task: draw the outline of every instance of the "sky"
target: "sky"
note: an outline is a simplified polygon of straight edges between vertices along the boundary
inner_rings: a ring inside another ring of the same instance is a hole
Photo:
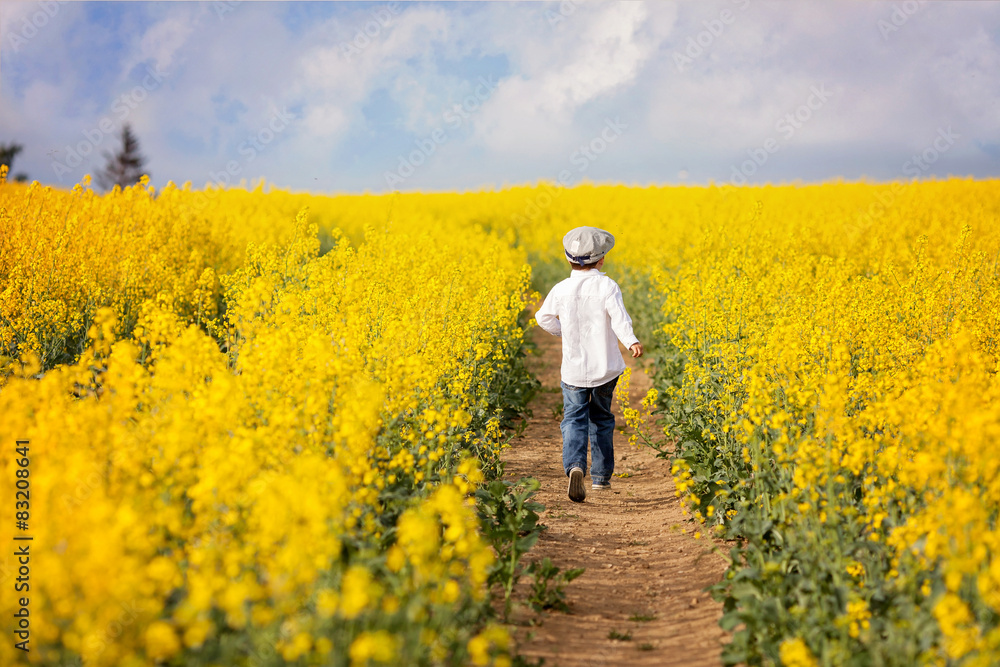
[[[13,169],[43,183],[68,188],[104,166],[106,152],[119,148],[122,124],[129,123],[139,141],[153,185],[266,183],[297,191],[325,192],[474,190],[537,182],[655,184],[776,183],[1000,176],[1000,2],[763,1],[759,0],[612,2],[255,2],[248,0],[132,2],[4,1],[0,2],[0,142],[22,144]]]

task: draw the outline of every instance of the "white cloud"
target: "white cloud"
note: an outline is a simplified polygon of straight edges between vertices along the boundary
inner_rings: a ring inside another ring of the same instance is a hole
[[[9,41],[8,34],[12,32],[19,33],[26,27],[25,21],[31,23],[32,14],[39,12],[45,13],[36,2],[23,0],[14,0],[0,3],[0,32],[3,36],[5,42]]]
[[[509,35],[512,60],[520,71],[517,75],[504,80],[475,121],[478,137],[492,151],[536,155],[545,154],[564,145],[571,136],[575,114],[585,104],[600,97],[613,94],[634,83],[642,66],[657,49],[660,35],[642,30],[649,16],[646,4],[638,3],[577,4],[573,13],[555,22],[535,20],[533,29],[525,30],[517,26],[516,35]],[[657,12],[656,33],[669,30],[669,21],[663,22],[663,14]]]
[[[135,54],[126,67],[126,71],[136,64],[152,60],[153,66],[162,69],[169,70],[174,63],[175,56],[184,46],[189,38],[195,31],[196,26],[190,14],[186,16],[172,15],[148,28],[138,41],[138,47],[134,50]]]
[[[326,140],[332,138],[338,138],[347,132],[350,126],[350,120],[347,113],[340,105],[332,104],[315,104],[309,107],[302,121],[303,125],[302,130],[307,133],[315,140]]]
[[[646,108],[648,134],[666,153],[691,155],[694,161],[716,161],[715,177],[728,177],[728,166],[771,136],[783,147],[761,172],[763,178],[793,178],[800,170],[804,156],[839,155],[838,169],[854,164],[848,178],[876,173],[889,178],[907,151],[921,147],[949,120],[965,119],[968,132],[996,135],[987,119],[1000,104],[998,46],[979,25],[997,26],[996,5],[988,9],[971,5],[928,4],[886,39],[878,29],[878,21],[889,16],[895,5],[857,2],[849,6],[757,2],[742,11],[728,3],[685,6],[669,51],[647,70],[644,84],[650,91]],[[830,99],[788,138],[776,129],[776,122],[804,103],[816,85],[831,91]],[[722,9],[729,9],[735,18],[719,36],[701,36],[702,49],[686,67],[678,67],[673,55],[682,54]],[[817,173],[815,158],[807,167]]]
[[[979,150],[979,162],[958,162],[976,146],[1000,143],[994,110],[1000,107],[1000,3],[926,3],[897,30],[883,36],[878,27],[898,3],[862,2],[839,4],[740,1],[700,2],[399,3],[400,12],[378,20],[388,4],[338,4],[327,21],[302,21],[280,3],[240,3],[220,17],[210,5],[181,3],[129,4],[121,22],[93,20],[82,3],[55,4],[59,13],[18,52],[11,52],[10,29],[30,20],[44,3],[0,1],[3,65],[0,140],[26,144],[17,169],[45,179],[51,172],[46,152],[75,144],[110,111],[114,100],[137,84],[138,64],[154,63],[168,76],[127,118],[136,128],[156,183],[189,178],[199,186],[234,159],[248,178],[264,175],[290,187],[381,187],[382,173],[442,123],[442,113],[475,92],[479,71],[505,72],[496,91],[457,130],[447,125],[448,140],[406,185],[439,188],[553,178],[579,146],[593,138],[607,118],[619,116],[630,128],[584,175],[599,180],[658,181],[727,178],[730,165],[769,137],[782,138],[782,150],[761,171],[761,177],[783,179],[802,173],[891,176],[908,154],[926,144],[940,125],[951,122],[963,141],[939,165],[985,175],[992,159]],[[289,108],[295,119],[248,164],[240,144],[266,126],[275,108]],[[780,137],[775,123],[807,102],[816,85],[832,95],[791,138]],[[673,58],[725,12],[733,17],[683,72]],[[369,35],[349,59],[342,51],[367,25]]]
[[[440,109],[430,109],[427,100],[435,96],[429,94],[436,73],[428,55],[437,45],[446,43],[452,30],[452,17],[443,9],[432,7],[415,7],[390,15],[381,15],[370,12],[358,12],[345,19],[331,20],[326,28],[323,42],[309,47],[298,59],[294,74],[293,94],[307,106],[306,125],[327,139],[344,136],[352,124],[362,122],[361,107],[375,89],[385,87],[407,111],[406,125],[413,131],[421,131],[440,116]]]
[[[997,119],[996,111],[1000,106],[1000,48],[980,26],[974,33],[957,42],[953,50],[929,65],[930,76],[938,85],[939,89],[946,98],[949,106],[958,110],[965,119],[979,126],[995,127]]]

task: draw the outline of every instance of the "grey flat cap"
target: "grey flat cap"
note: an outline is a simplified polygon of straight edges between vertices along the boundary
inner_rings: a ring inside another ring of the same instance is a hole
[[[583,265],[595,263],[607,254],[613,247],[615,243],[614,237],[608,232],[599,228],[583,226],[573,229],[564,236],[563,243],[566,256],[570,262]]]

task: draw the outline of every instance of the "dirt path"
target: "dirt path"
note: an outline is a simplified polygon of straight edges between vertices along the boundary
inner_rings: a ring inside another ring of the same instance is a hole
[[[566,587],[571,613],[545,613],[542,626],[517,628],[521,654],[531,658],[545,657],[545,667],[567,667],[587,665],[638,665],[717,666],[724,634],[717,624],[722,609],[702,589],[720,579],[726,566],[711,540],[693,538],[694,526],[683,518],[667,462],[656,458],[650,448],[631,449],[625,436],[615,429],[616,474],[629,473],[627,478],[614,477],[611,491],[591,491],[588,471],[585,503],[572,503],[567,497],[567,479],[562,468],[560,424],[554,413],[563,400],[559,389],[560,341],[535,329],[534,336],[540,353],[529,360],[542,385],[523,438],[513,440],[505,458],[508,477],[534,476],[542,483],[538,498],[547,508],[541,520],[549,526],[528,556],[532,560],[548,556],[561,568],[586,567],[586,572]],[[649,387],[650,379],[634,367],[631,392],[634,406]],[[632,639],[609,639],[611,631]],[[625,424],[616,405],[617,426]]]

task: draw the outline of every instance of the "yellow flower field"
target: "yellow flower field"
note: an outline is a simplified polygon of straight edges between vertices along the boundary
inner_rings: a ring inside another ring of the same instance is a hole
[[[580,198],[593,217],[620,235],[621,255],[611,254],[608,271],[630,277],[632,303],[641,302],[652,280],[662,342],[654,368],[666,438],[646,432],[647,440],[673,459],[677,487],[699,520],[733,542],[732,567],[715,591],[725,604],[724,628],[738,629],[724,656],[728,662],[807,664],[995,664],[1000,661],[998,515],[997,462],[1000,458],[1000,272],[1000,190],[996,183],[957,180],[904,185],[831,184],[818,186],[641,191],[615,202],[620,190],[606,190],[608,204]]]
[[[737,564],[720,590],[730,611],[724,625],[744,624],[728,654],[734,660],[782,656],[793,637],[805,641],[820,664],[996,663],[999,658],[998,610],[997,454],[1000,443],[1000,383],[998,379],[1000,194],[996,184],[955,181],[907,186],[883,217],[842,215],[851,186],[816,187],[808,218],[764,191],[752,215],[722,230],[708,230],[675,271],[658,275],[671,351],[683,357],[684,375],[662,380],[673,434],[681,439],[674,470],[701,520],[716,526],[722,535],[748,540],[733,556]]]
[[[135,188],[98,197],[84,184],[70,192],[0,183],[0,316],[2,469],[10,481],[19,467],[14,441],[30,440],[33,661],[82,659],[85,664],[506,664],[514,647],[487,611],[493,555],[469,494],[499,472],[503,420],[523,408],[531,384],[521,363],[529,280],[540,290],[566,272],[559,240],[572,227],[591,224],[611,231],[618,239],[604,270],[621,284],[640,339],[653,345],[654,390],[643,403],[659,424],[628,414],[640,437],[671,459],[678,492],[703,530],[730,541],[731,568],[714,590],[725,606],[724,626],[735,631],[723,657],[730,663],[808,665],[996,664],[1000,659],[1000,185],[995,181],[950,180],[916,183],[733,187],[521,186],[495,192],[326,197],[284,192]],[[23,659],[9,643],[0,646],[0,662]],[[16,530],[9,516],[0,535],[8,545]],[[10,619],[17,604],[8,594],[0,611]]]
[[[64,243],[32,236],[4,236],[5,275],[36,275],[29,262],[51,249],[53,271],[37,278],[78,322],[91,322],[78,361],[54,365],[39,357],[66,331],[57,310],[31,311],[19,292],[6,304],[8,322],[36,318],[48,337],[23,339],[19,362],[9,366],[0,399],[4,475],[13,480],[16,468],[30,471],[30,516],[25,529],[15,531],[13,515],[1,535],[9,546],[13,532],[32,536],[30,580],[31,652],[23,655],[9,641],[0,645],[0,663],[54,664],[79,660],[91,665],[190,664],[398,664],[404,655],[419,663],[506,664],[507,630],[489,625],[487,581],[494,557],[468,495],[498,463],[500,419],[527,378],[518,368],[528,271],[521,254],[493,235],[410,220],[405,225],[374,219],[357,247],[334,235],[332,248],[320,257],[317,230],[304,213],[284,215],[285,201],[249,206],[260,194],[227,192],[212,203],[228,214],[193,211],[191,194],[169,188],[154,199],[143,186],[106,196],[11,185],[0,187],[5,209],[23,212],[5,223],[30,228],[30,212],[42,208],[45,219],[65,217],[72,234],[89,235],[94,245],[122,240],[117,265],[107,265],[86,242]],[[232,255],[237,232],[229,230],[243,203],[253,212],[241,233],[252,239],[236,269]],[[183,265],[159,273],[169,252],[150,245],[159,233],[165,243],[184,243]],[[184,271],[219,275],[220,287],[171,281]],[[200,289],[225,308],[224,317],[191,308]],[[1,613],[12,619],[19,603],[4,594]],[[165,230],[156,227],[175,216],[187,219]],[[170,230],[187,229],[188,237],[172,241]],[[23,456],[15,453],[15,440],[29,441]],[[7,557],[5,577],[18,565]],[[116,224],[106,231],[95,218]]]
[[[657,386],[643,404],[659,404],[660,435],[634,410],[626,415],[639,434],[673,461],[676,486],[697,519],[732,544],[730,572],[714,591],[725,606],[724,628],[736,630],[723,658],[730,663],[824,665],[997,664],[1000,660],[1000,555],[998,463],[1000,455],[1000,183],[955,179],[907,184],[832,183],[812,186],[679,188],[582,187],[561,194],[534,217],[528,249],[541,260],[558,261],[560,233],[579,223],[607,228],[619,240],[604,269],[622,282],[627,304],[638,313],[639,336],[659,336],[653,367]],[[525,224],[514,205],[510,225]]]

